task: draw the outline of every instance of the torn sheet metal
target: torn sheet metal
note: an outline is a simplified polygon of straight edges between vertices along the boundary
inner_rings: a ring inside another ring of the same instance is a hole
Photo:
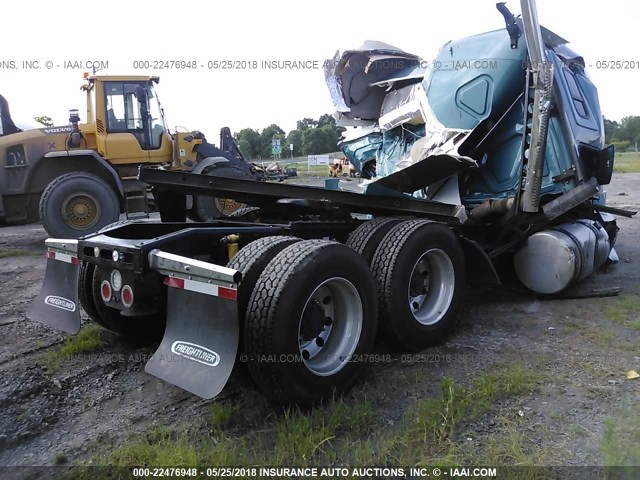
[[[352,132],[341,141],[341,149],[364,178],[371,178],[370,172],[376,171],[373,182],[440,155],[470,158],[478,164],[460,177],[461,203],[471,210],[485,201],[523,197],[519,191],[523,185],[523,167],[533,156],[524,131],[529,128],[524,116],[530,107],[548,119],[548,140],[540,143],[536,156],[546,159],[537,168],[537,179],[524,197],[533,197],[542,206],[559,197],[564,197],[562,212],[574,206],[565,197],[600,171],[601,163],[613,164],[605,154],[597,91],[584,71],[584,59],[566,46],[567,40],[541,27],[538,60],[546,59],[553,78],[546,87],[548,96],[533,103],[526,89],[527,68],[531,66],[527,41],[521,41],[513,48],[509,32],[503,29],[483,33],[447,42],[430,62],[386,44],[367,42],[360,50],[350,50],[335,56],[326,74],[333,86],[332,97],[336,105],[339,125],[366,126],[362,136]],[[521,31],[525,30],[522,19],[515,18],[515,25]],[[420,198],[425,185],[411,195]],[[541,211],[532,205],[527,210]],[[438,175],[429,175],[428,183]],[[575,175],[561,176],[575,171]]]
[[[385,90],[379,87],[374,87],[370,85],[389,78],[398,73],[419,65],[421,61],[420,57],[403,51],[393,46],[381,42],[367,41],[359,49],[346,51],[340,55],[338,51],[333,58],[325,62],[325,78],[336,110],[348,119],[377,120],[380,114],[380,108],[385,96]]]
[[[388,176],[380,178],[368,186],[369,189],[379,186],[405,193],[412,193],[444,180],[457,174],[471,169],[478,166],[475,161],[467,157],[442,154],[429,156],[423,161],[418,162]]]

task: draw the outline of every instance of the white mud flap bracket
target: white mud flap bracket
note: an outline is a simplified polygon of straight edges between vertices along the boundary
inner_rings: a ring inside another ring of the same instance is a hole
[[[160,345],[145,367],[146,372],[208,400],[218,395],[225,385],[232,371],[236,356],[239,338],[237,299],[237,285],[241,278],[240,272],[213,264],[153,249],[149,254],[149,263],[151,268],[166,276],[164,282],[168,287],[166,331]]]
[[[30,306],[27,312],[27,318],[45,324],[66,332],[76,334],[80,329],[80,317],[78,297],[79,261],[77,254],[78,241],[70,239],[54,239],[50,238],[45,241],[47,249],[47,265],[43,285],[39,294]]]

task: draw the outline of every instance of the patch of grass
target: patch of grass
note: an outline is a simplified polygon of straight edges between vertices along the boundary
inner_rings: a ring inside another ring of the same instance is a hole
[[[518,364],[509,364],[499,372],[498,377],[499,392],[504,396],[515,396],[533,392],[537,389],[537,384],[541,379],[541,375],[537,372],[529,368],[525,368]]]
[[[37,256],[41,254],[41,252],[37,252],[31,251],[24,249],[0,249],[0,258],[14,257],[27,256]]]
[[[484,441],[478,444],[464,443],[448,443],[440,455],[430,457],[426,456],[418,460],[417,464],[436,466],[442,469],[464,465],[513,466],[519,467],[528,466],[539,466],[547,464],[548,455],[545,450],[530,440],[526,433],[522,432],[522,427],[518,421],[514,421],[503,418],[496,427],[496,431]],[[529,479],[545,478],[544,472],[519,468],[513,475],[507,475],[508,478]],[[501,474],[506,475],[505,471],[501,467]]]
[[[44,367],[51,372],[56,371],[60,366],[63,361],[71,358],[75,355],[96,350],[102,345],[102,335],[103,329],[99,326],[95,324],[90,324],[83,327],[78,334],[67,339],[64,344],[59,348],[48,352],[44,358],[45,362]]]
[[[614,172],[623,173],[629,173],[640,172],[640,153],[633,153],[624,153],[616,154],[614,162]]]
[[[457,433],[460,424],[469,421],[490,410],[493,399],[515,396],[533,392],[538,388],[537,384],[541,376],[531,369],[515,364],[509,364],[500,368],[496,373],[486,374],[476,378],[471,386],[466,388],[456,384],[451,378],[445,377],[440,381],[440,397],[421,399],[416,404],[414,409],[410,409],[408,415],[413,421],[413,425],[406,431],[405,436],[406,443],[440,444],[450,439]]]
[[[634,330],[639,331],[640,331],[640,318],[633,320],[628,323],[628,327]]]
[[[64,359],[68,359],[75,355],[86,352],[93,351],[102,345],[102,335],[103,329],[99,326],[95,324],[90,324],[82,328],[79,333],[75,336],[67,339],[64,345],[57,352],[60,357]]]
[[[590,330],[581,335],[587,340],[598,346],[605,347],[610,347],[617,336],[617,332],[609,328],[602,328],[595,330]]]
[[[434,398],[422,398],[406,407],[405,402],[413,402],[409,397],[398,399],[402,404],[393,403],[393,410],[398,409],[398,420],[382,424],[377,410],[366,400],[340,399],[306,410],[290,408],[263,418],[235,423],[242,413],[245,402],[220,401],[209,405],[202,424],[194,431],[155,428],[144,434],[129,439],[112,452],[91,463],[102,465],[126,466],[177,465],[219,465],[236,466],[259,465],[285,466],[338,465],[417,465],[460,466],[468,457],[475,464],[488,464],[500,455],[514,457],[531,451],[529,447],[517,448],[516,439],[500,454],[497,443],[493,451],[478,453],[472,443],[460,438],[464,434],[463,427],[493,409],[497,399],[535,391],[540,377],[533,368],[504,364],[490,374],[479,376],[466,387],[448,377],[439,382],[439,394]],[[240,431],[235,427],[241,423],[245,426]]]
[[[418,401],[414,410],[411,415],[414,419],[414,430],[408,435],[413,441],[418,440],[422,443],[427,443],[431,441],[441,442],[451,436],[459,423],[468,410],[471,403],[472,392],[456,384],[451,378],[445,377],[440,383],[440,397],[428,398]]]
[[[65,453],[60,451],[61,452],[57,452],[54,457],[53,462],[55,465],[59,465],[65,463],[67,460]]]
[[[325,407],[319,407],[306,414],[296,409],[285,411],[283,416],[276,424],[276,441],[272,456],[266,463],[277,465],[309,465],[322,459],[324,464],[332,464],[337,458],[333,442],[339,433],[346,431],[356,434],[361,433],[366,433],[370,426],[373,415],[371,405],[367,402],[351,404],[339,399]]]
[[[529,440],[526,433],[522,432],[519,427],[515,422],[506,422],[499,433],[489,437],[486,447],[477,460],[478,464],[487,465],[537,466],[544,465],[544,458],[545,456],[540,448]]]
[[[630,295],[617,298],[612,304],[607,306],[604,310],[605,317],[612,322],[622,324],[631,315],[640,313],[640,297],[635,295]]]
[[[614,419],[608,419],[605,423],[605,429],[600,444],[600,449],[602,456],[604,466],[635,466],[640,465],[640,419],[635,408],[627,412],[621,417]]]
[[[234,437],[224,430],[241,411],[237,404],[214,403],[209,408],[208,426],[214,430],[215,437],[199,436],[187,431],[173,431],[165,427],[157,427],[144,434],[142,438],[132,439],[96,463],[118,466],[140,465],[145,466],[175,465],[179,466],[208,465],[242,466],[251,465],[272,465],[277,466],[331,464],[353,455],[348,443],[337,438],[352,433],[358,435],[368,432],[374,420],[372,407],[367,401],[353,404],[341,400],[304,412],[296,408],[287,409],[268,429],[252,430],[238,437]],[[369,457],[363,454],[363,461]]]
[[[209,406],[209,425],[213,431],[219,431],[227,427],[231,421],[240,411],[240,404],[234,404],[227,402],[215,402]]]
[[[166,427],[157,427],[144,434],[142,438],[136,441],[128,442],[117,448],[109,455],[108,460],[103,464],[117,466],[172,466],[189,467],[199,465],[199,459],[195,445],[185,433],[175,434]]]

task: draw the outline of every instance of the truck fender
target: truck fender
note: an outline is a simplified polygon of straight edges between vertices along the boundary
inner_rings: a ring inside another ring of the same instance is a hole
[[[460,243],[464,253],[467,270],[467,274],[468,282],[472,285],[500,285],[501,283],[494,266],[488,256],[477,242],[464,237],[460,237]]]
[[[100,166],[106,174],[109,183],[119,195],[122,200],[124,197],[124,190],[122,182],[118,174],[109,162],[104,159],[96,152],[92,150],[73,150],[71,151],[62,151],[50,152],[44,155],[44,158],[92,157]]]

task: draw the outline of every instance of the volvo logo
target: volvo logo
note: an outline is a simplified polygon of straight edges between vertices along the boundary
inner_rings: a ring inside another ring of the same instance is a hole
[[[198,362],[208,366],[214,367],[218,365],[220,361],[220,356],[215,352],[209,349],[199,345],[183,341],[176,341],[172,344],[171,349],[172,353],[176,354],[181,356]]]
[[[62,297],[49,295],[45,299],[45,303],[48,305],[65,310],[73,313],[76,309],[76,304],[68,299]]]

